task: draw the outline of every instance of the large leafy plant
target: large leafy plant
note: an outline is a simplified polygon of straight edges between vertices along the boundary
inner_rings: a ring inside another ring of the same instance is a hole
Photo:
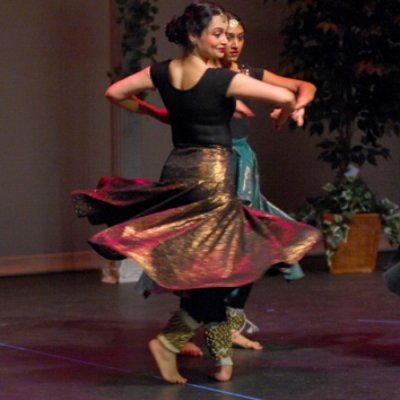
[[[386,135],[400,135],[400,2],[396,0],[288,0],[289,14],[283,22],[281,33],[284,39],[284,47],[282,63],[287,73],[315,83],[318,88],[317,96],[307,111],[307,127],[309,132],[322,138],[318,145],[321,150],[319,158],[329,164],[340,178],[345,174],[350,163],[359,167],[366,163],[376,165],[379,158],[389,159],[390,150],[382,144],[382,138]]]
[[[309,199],[300,213],[301,218],[322,228],[328,247],[328,262],[339,244],[346,239],[351,218],[356,213],[380,212],[383,229],[393,244],[400,244],[400,207],[387,199],[379,200],[376,195],[356,173],[350,176],[349,171],[359,169],[365,164],[377,165],[378,160],[390,158],[390,149],[385,146],[382,140],[385,136],[400,136],[400,2],[396,0],[285,0],[288,5],[288,16],[283,20],[281,32],[284,40],[284,50],[282,54],[282,67],[287,74],[313,82],[319,88],[314,102],[308,107],[305,127],[310,134],[321,138],[317,145],[320,149],[319,159],[328,163],[335,174],[334,182],[324,186],[322,195]],[[334,218],[326,221],[322,216],[326,213],[334,213]]]

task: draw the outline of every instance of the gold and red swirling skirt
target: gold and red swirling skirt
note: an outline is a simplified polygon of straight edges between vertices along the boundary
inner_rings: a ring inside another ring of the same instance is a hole
[[[230,149],[217,146],[209,147],[174,148],[164,167],[159,183],[141,179],[127,179],[115,177],[101,179],[96,189],[72,192],[72,197],[77,216],[88,218],[92,224],[105,224],[109,227],[95,234],[89,241],[93,248],[104,257],[111,259],[130,258],[142,267],[146,274],[160,286],[174,290],[213,287],[237,287],[254,281],[273,265],[280,262],[291,264],[301,259],[321,237],[319,231],[303,223],[291,221],[244,206],[236,195]]]

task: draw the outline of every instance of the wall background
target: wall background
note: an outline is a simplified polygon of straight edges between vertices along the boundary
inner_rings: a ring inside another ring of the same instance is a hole
[[[110,25],[108,1],[52,0],[1,0],[0,5],[0,94],[0,131],[2,148],[0,162],[0,186],[2,190],[0,220],[0,268],[19,268],[19,265],[34,259],[36,264],[44,262],[40,255],[62,254],[87,248],[85,242],[91,230],[75,218],[70,205],[69,192],[75,188],[82,188],[93,185],[97,176],[110,172],[110,115],[109,106],[103,99],[103,93],[108,81],[106,74],[109,64],[109,31]]]
[[[0,183],[2,191],[0,202],[0,271],[10,265],[10,259],[15,266],[35,258],[38,263],[60,254],[89,254],[86,238],[94,231],[85,222],[75,218],[70,205],[69,191],[94,186],[98,177],[115,171],[128,176],[137,175],[157,179],[163,163],[171,148],[168,127],[142,117],[128,116],[112,108],[103,98],[103,93],[109,82],[106,73],[115,64],[119,53],[118,27],[115,23],[115,6],[113,0],[1,0],[0,5],[0,77],[0,131],[2,147]],[[269,110],[266,106],[258,104],[254,108],[257,115],[252,124],[250,140],[259,156],[263,190],[269,199],[287,211],[293,211],[308,197],[318,193],[322,184],[332,178],[329,168],[318,160],[313,138],[302,131],[274,131],[267,118]],[[247,41],[242,60],[254,66],[261,66],[279,73],[279,54],[281,47],[279,26],[286,8],[273,1],[264,6],[263,0],[220,0],[223,6],[242,16],[247,28]],[[400,203],[400,139],[395,137],[387,140],[387,145],[391,148],[392,160],[380,163],[378,167],[365,167],[362,175],[377,192]],[[159,0],[158,24],[162,26],[175,14],[180,14],[188,2],[184,0]],[[168,43],[161,28],[157,33],[158,60],[178,56],[181,52],[175,45]],[[161,105],[157,94],[152,94],[149,100]]]

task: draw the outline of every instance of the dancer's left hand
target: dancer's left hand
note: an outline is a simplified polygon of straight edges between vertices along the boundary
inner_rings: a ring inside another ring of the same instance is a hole
[[[305,108],[303,107],[293,111],[289,114],[284,114],[282,109],[281,108],[277,108],[273,110],[270,114],[271,119],[275,127],[275,128],[279,129],[289,118],[289,117],[294,121],[295,121],[297,126],[301,127],[304,123],[304,120]]]
[[[288,110],[281,108],[275,108],[270,114],[271,120],[273,124],[276,129],[280,129],[287,121],[290,117],[292,113]]]
[[[303,107],[298,109],[297,109],[292,112],[291,115],[292,120],[296,122],[297,126],[300,127],[304,125],[304,120],[305,108]]]

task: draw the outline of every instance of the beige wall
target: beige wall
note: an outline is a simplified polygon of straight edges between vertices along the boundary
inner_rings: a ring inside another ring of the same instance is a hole
[[[74,217],[70,204],[69,191],[75,188],[93,185],[97,176],[110,173],[109,105],[103,100],[103,92],[108,82],[106,74],[109,63],[109,0],[1,0],[0,5],[0,103],[0,128],[1,142],[0,177],[1,197],[0,228],[1,232],[0,256],[14,256],[75,251],[86,247],[85,242],[89,232],[85,224]]]
[[[128,125],[135,128],[122,133],[110,130],[110,107],[103,98],[103,92],[108,83],[106,72],[109,68],[111,54],[118,52],[113,13],[108,9],[113,0],[1,0],[0,5],[0,77],[0,130],[2,147],[0,184],[2,188],[0,222],[0,257],[87,251],[86,239],[91,231],[85,221],[77,220],[72,213],[68,193],[75,188],[93,187],[99,175],[110,174],[112,161],[111,137],[117,135],[120,172],[130,176],[139,175],[157,179],[164,160],[171,148],[168,127],[144,118],[132,117]],[[272,130],[267,117],[267,107],[256,105],[257,116],[252,124],[251,141],[259,156],[263,190],[271,200],[286,210],[293,211],[306,196],[315,195],[323,183],[332,177],[327,167],[317,159],[317,151],[311,138],[302,131],[293,132]],[[262,0],[221,0],[224,6],[241,15],[247,26],[248,38],[243,60],[255,66],[262,66],[277,72],[280,47],[279,24],[284,11],[273,1],[264,6]],[[400,142],[397,137],[387,141],[392,150],[393,160],[382,162],[378,168],[365,168],[364,176],[378,192],[400,202]],[[156,21],[163,27],[173,14],[180,14],[188,0],[158,0],[160,11]],[[164,38],[163,28],[157,34],[159,51],[158,60],[179,55],[179,49]],[[160,105],[157,94],[149,98]]]

